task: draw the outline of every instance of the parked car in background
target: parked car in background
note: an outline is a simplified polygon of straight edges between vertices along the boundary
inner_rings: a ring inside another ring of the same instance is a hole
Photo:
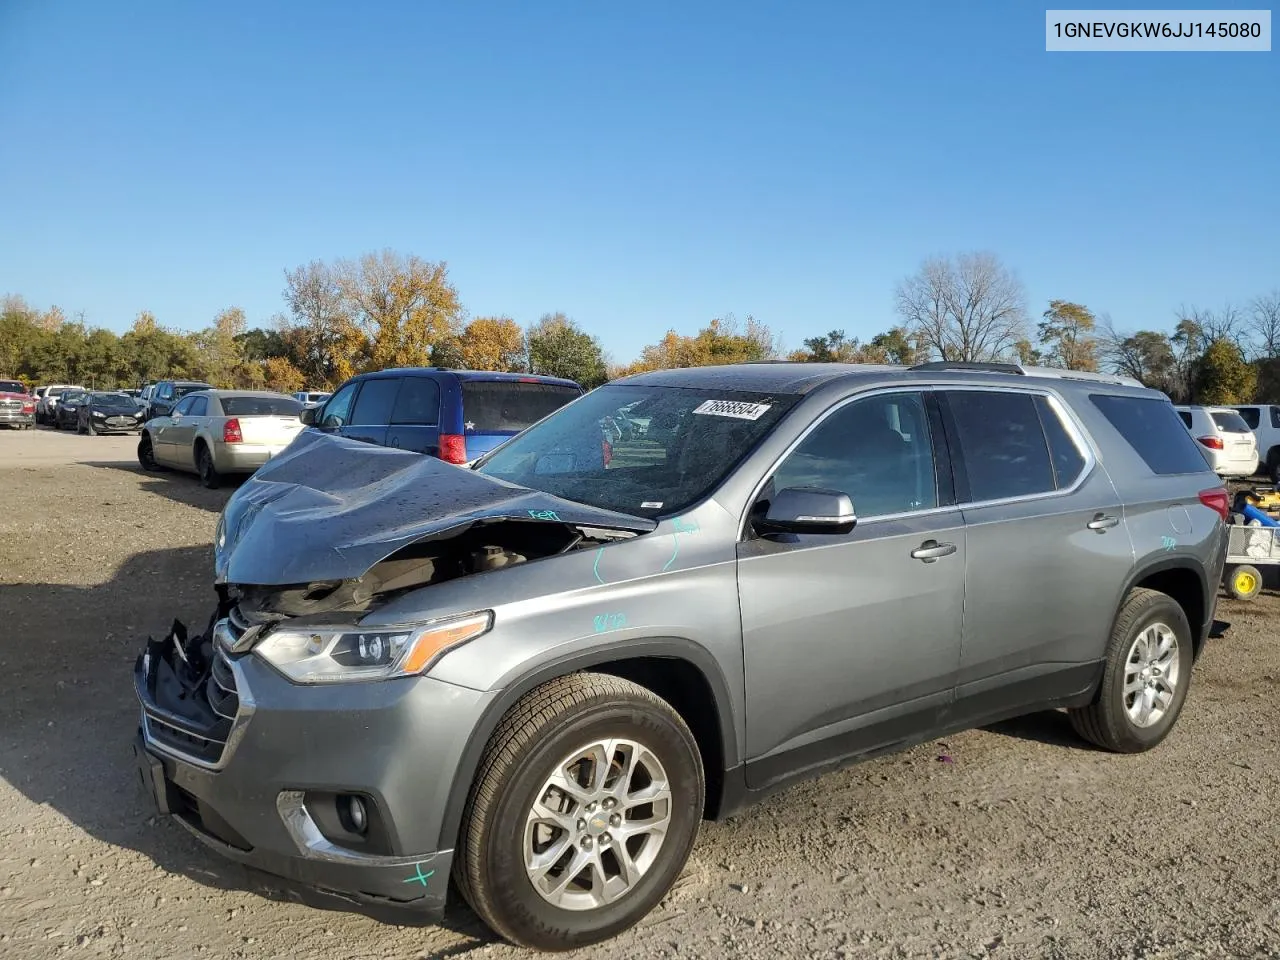
[[[928,364],[894,370],[864,365],[767,363],[655,371],[611,382],[560,408],[465,469],[308,430],[231,497],[215,528],[214,573],[219,599],[208,634],[179,630],[147,643],[133,675],[142,710],[137,766],[160,810],[233,859],[368,902],[439,916],[456,889],[495,932],[521,945],[562,951],[607,939],[645,917],[682,873],[703,817],[722,819],[793,781],[964,729],[1063,707],[1079,736],[1116,753],[1152,750],[1174,729],[1211,629],[1224,561],[1228,495],[1163,395],[1122,377],[996,365]],[[631,406],[650,429],[604,456],[603,422]],[[832,811],[812,808],[794,794],[792,816],[828,823]],[[1054,790],[1029,776],[1020,788]],[[403,371],[397,391],[419,387]]]
[[[53,413],[53,426],[57,429],[76,429],[78,422],[78,413],[80,405],[87,399],[89,392],[82,388],[69,388],[60,395]]]
[[[56,411],[60,398],[64,392],[73,390],[78,391],[83,391],[83,387],[74,385],[54,384],[43,388],[44,392],[37,405],[36,414],[38,423],[49,424],[56,427]]]
[[[284,450],[303,428],[299,415],[302,405],[294,398],[278,393],[251,391],[205,390],[187,394],[179,400],[170,415],[147,420],[138,447],[138,459],[143,468],[152,471],[168,467],[197,473],[205,487],[215,488],[220,485],[225,475],[252,473],[273,456]]]
[[[1247,424],[1237,411],[1228,407],[1190,405],[1176,407],[1179,417],[1200,446],[1210,464],[1218,475],[1224,477],[1250,477],[1257,471],[1259,461],[1257,440]]]
[[[89,435],[119,433],[127,433],[141,430],[142,420],[134,398],[123,391],[97,391],[89,393],[78,405],[76,432]]]
[[[298,391],[293,394],[294,398],[298,400],[306,407],[319,405],[332,396],[332,392],[316,391]]]
[[[1231,408],[1238,412],[1256,438],[1259,458],[1264,468],[1274,482],[1280,483],[1280,405],[1236,405]]]
[[[165,380],[155,384],[149,397],[145,414],[145,419],[167,416],[172,411],[179,400],[194,392],[214,389],[211,384],[199,381]]]
[[[31,429],[35,424],[36,399],[28,393],[24,384],[16,380],[0,380],[0,425],[22,429]]]
[[[581,386],[569,379],[504,373],[426,368],[401,368],[360,375],[341,385],[321,407],[304,409],[303,422],[317,430],[367,442],[432,455],[455,465],[468,463],[584,393]]]

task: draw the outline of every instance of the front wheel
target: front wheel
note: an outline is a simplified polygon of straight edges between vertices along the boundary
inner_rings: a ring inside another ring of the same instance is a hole
[[[1128,595],[1116,620],[1106,656],[1102,681],[1094,703],[1068,712],[1075,731],[1096,745],[1115,752],[1132,753],[1147,751],[1161,742],[1171,731],[1184,704],[1190,683],[1193,660],[1193,643],[1190,625],[1181,606],[1165,593],[1138,587]]]
[[[454,874],[467,901],[493,930],[514,943],[543,950],[563,950],[585,946],[614,936],[642,919],[665,895],[688,859],[703,811],[705,784],[699,752],[689,728],[669,704],[639,685],[605,674],[577,673],[551,681],[525,695],[506,716],[485,750],[463,820]]]

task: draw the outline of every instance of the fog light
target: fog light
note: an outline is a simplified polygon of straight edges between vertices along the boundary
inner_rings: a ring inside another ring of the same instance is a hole
[[[366,832],[368,824],[367,812],[363,801],[359,796],[349,795],[341,799],[345,807],[346,818],[354,832],[362,835]]]

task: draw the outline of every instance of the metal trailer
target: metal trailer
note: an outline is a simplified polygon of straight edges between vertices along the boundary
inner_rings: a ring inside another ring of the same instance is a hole
[[[1227,556],[1224,571],[1224,586],[1229,594],[1237,599],[1248,600],[1256,597],[1263,587],[1265,570],[1280,566],[1280,527],[1256,526],[1233,524],[1229,528]]]

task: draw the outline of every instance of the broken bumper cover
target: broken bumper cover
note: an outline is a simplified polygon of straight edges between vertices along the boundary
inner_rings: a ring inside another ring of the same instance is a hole
[[[488,695],[427,678],[305,687],[289,683],[252,655],[223,659],[222,683],[233,684],[238,701],[230,727],[207,724],[173,699],[173,658],[157,657],[153,643],[135,667],[135,688],[143,710],[134,752],[144,788],[162,814],[170,815],[204,843],[230,859],[352,903],[410,909],[426,919],[437,919],[443,912],[452,859],[452,842],[441,844],[440,827],[472,714],[481,712]],[[369,825],[363,837],[338,812],[345,797],[361,797]]]

